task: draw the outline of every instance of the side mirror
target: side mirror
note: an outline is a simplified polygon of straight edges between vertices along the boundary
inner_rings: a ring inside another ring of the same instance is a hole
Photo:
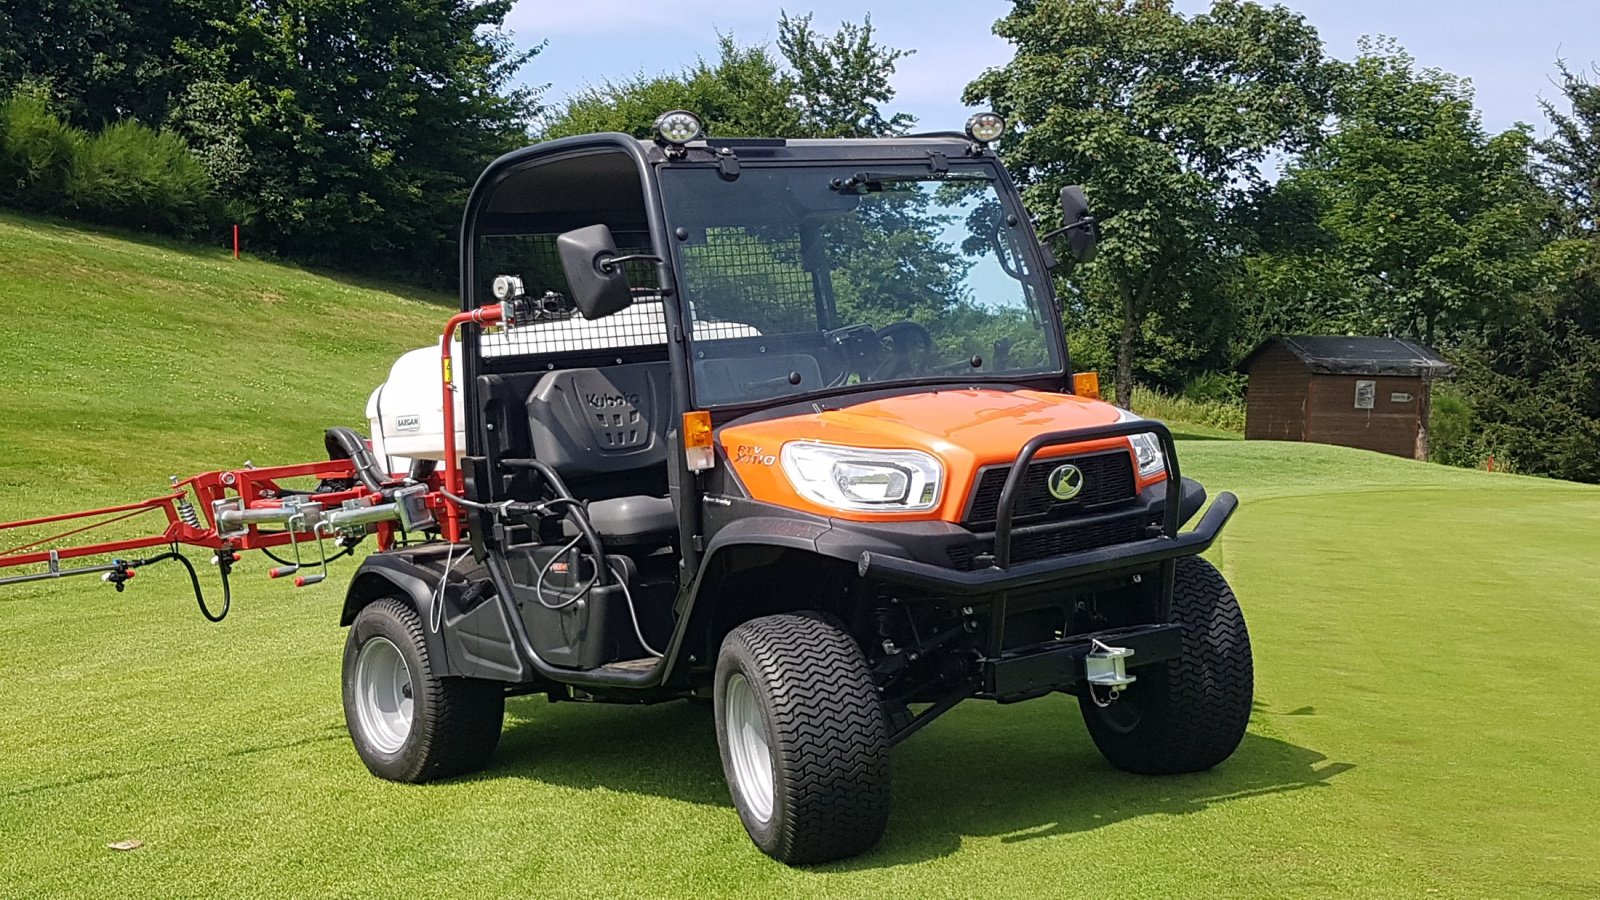
[[[1060,201],[1063,217],[1063,227],[1058,233],[1065,233],[1073,258],[1080,262],[1087,262],[1094,259],[1098,236],[1098,222],[1090,213],[1087,199],[1082,185],[1070,185],[1063,188],[1060,195]]]
[[[641,258],[636,256],[620,257],[608,225],[600,224],[563,233],[556,239],[556,246],[571,293],[574,306],[585,319],[592,320],[604,318],[628,308],[632,302],[631,290],[623,262]]]

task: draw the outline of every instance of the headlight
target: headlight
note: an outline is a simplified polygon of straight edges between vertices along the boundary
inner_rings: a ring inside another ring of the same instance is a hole
[[[680,147],[700,137],[703,133],[702,121],[694,114],[684,110],[672,110],[661,115],[656,121],[654,126],[657,136],[662,142]]]
[[[919,451],[870,449],[807,442],[791,442],[784,445],[780,454],[782,468],[798,492],[809,500],[824,505],[847,510],[893,512],[927,510],[937,506],[942,489],[942,466],[933,456]]]
[[[980,112],[970,117],[966,125],[966,133],[969,138],[981,144],[987,144],[995,141],[1005,134],[1006,126],[1005,120],[1000,116],[992,112]]]
[[[1141,433],[1129,436],[1138,464],[1140,478],[1152,477],[1165,471],[1165,457],[1159,440],[1153,433]],[[1119,422],[1127,422],[1144,421],[1143,417],[1129,411],[1119,409]]]

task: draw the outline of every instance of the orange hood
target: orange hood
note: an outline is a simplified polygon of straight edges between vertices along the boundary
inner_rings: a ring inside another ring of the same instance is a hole
[[[865,521],[941,519],[957,523],[979,467],[1012,461],[1025,442],[1042,433],[1116,423],[1120,412],[1109,404],[1072,395],[1023,390],[971,388],[894,396],[816,413],[729,425],[719,430],[718,439],[735,472],[755,499],[832,517]],[[783,444],[796,439],[867,448],[922,450],[936,457],[944,467],[943,493],[936,509],[912,513],[857,512],[817,506],[797,493],[777,461]],[[1130,446],[1124,437],[1044,449],[1042,458]]]

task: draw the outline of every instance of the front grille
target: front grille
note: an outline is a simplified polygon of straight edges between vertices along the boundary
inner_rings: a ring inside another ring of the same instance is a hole
[[[1034,460],[1029,466],[1014,509],[1013,522],[1020,522],[1035,518],[1063,518],[1103,509],[1135,499],[1137,491],[1130,454],[1123,449],[1094,454]],[[991,526],[996,522],[1001,492],[1011,469],[1009,465],[987,467],[981,471],[970,501],[964,523],[968,526]],[[1047,478],[1056,468],[1070,462],[1081,470],[1084,476],[1082,492],[1070,501],[1056,501],[1046,487]]]
[[[1131,516],[1106,520],[1099,520],[1091,524],[1067,524],[1045,531],[1014,535],[1012,539],[1011,561],[1015,563],[1047,558],[1111,545],[1127,543],[1151,537],[1160,524],[1157,517]],[[976,569],[976,557],[979,552],[986,554],[993,553],[993,540],[949,547],[947,553],[951,567],[964,571]]]

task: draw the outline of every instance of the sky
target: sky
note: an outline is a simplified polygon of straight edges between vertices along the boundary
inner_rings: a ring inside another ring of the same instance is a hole
[[[1538,99],[1560,100],[1554,81],[1556,60],[1563,57],[1576,69],[1600,62],[1600,0],[1526,0],[1520,4],[1494,0],[1288,0],[1320,33],[1331,56],[1351,59],[1361,35],[1382,34],[1396,38],[1424,67],[1436,67],[1472,80],[1486,127],[1497,132],[1524,121],[1541,137],[1547,130]],[[519,45],[548,44],[523,73],[528,84],[549,85],[546,102],[558,102],[572,91],[637,74],[676,71],[702,57],[715,58],[717,32],[730,33],[741,43],[773,43],[780,9],[795,15],[812,12],[817,28],[831,32],[842,20],[860,21],[864,4],[842,0],[736,0],[732,3],[670,4],[621,0],[518,0],[507,23]],[[992,24],[1010,9],[1008,0],[901,0],[872,10],[880,44],[917,51],[899,63],[893,83],[898,95],[888,110],[911,112],[927,130],[960,129],[970,112],[959,99],[965,85],[984,70],[1009,61],[1011,46],[991,34]],[[1177,0],[1178,8],[1191,13],[1210,7],[1204,0]]]

